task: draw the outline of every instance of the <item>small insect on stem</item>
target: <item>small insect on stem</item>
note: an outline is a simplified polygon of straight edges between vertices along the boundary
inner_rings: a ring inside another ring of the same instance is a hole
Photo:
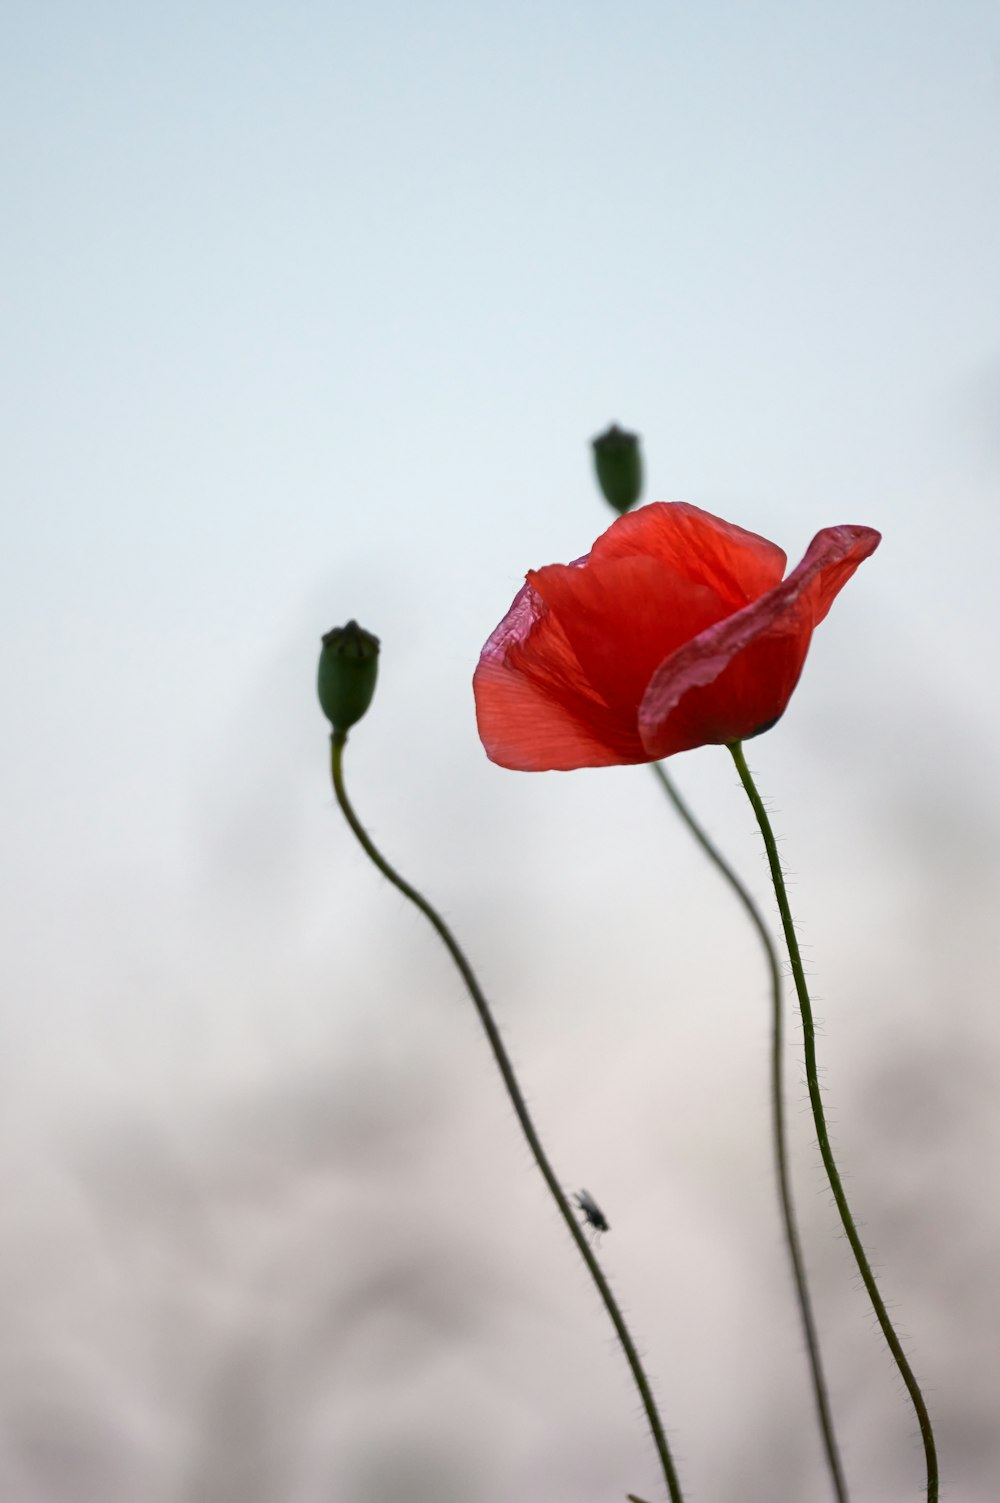
[[[595,1232],[602,1233],[611,1230],[604,1214],[596,1202],[584,1188],[578,1193],[573,1196],[576,1204],[583,1214],[585,1222],[594,1228]]]

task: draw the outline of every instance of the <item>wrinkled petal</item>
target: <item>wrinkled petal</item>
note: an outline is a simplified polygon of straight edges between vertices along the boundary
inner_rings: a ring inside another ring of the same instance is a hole
[[[640,741],[634,712],[624,727],[595,694],[566,637],[530,584],[525,585],[484,648],[473,681],[479,734],[489,758],[500,766],[525,771],[562,770],[647,761],[648,757]]]
[[[687,578],[655,556],[631,555],[597,563],[592,558],[584,568],[553,565],[530,573],[527,578],[563,631],[592,690],[610,710],[633,719],[650,677],[662,661],[692,636],[731,613],[732,607],[706,586]]]
[[[701,744],[726,743],[747,738],[768,727],[781,716],[798,681],[815,626],[826,616],[837,593],[880,542],[880,534],[867,527],[845,526],[822,530],[812,542],[802,562],[788,578],[751,604],[695,636],[659,665],[650,680],[639,709],[639,732],[650,759],[658,759]]]
[[[687,503],[653,503],[623,516],[597,540],[589,557],[593,565],[636,554],[652,556],[692,583],[703,585],[728,604],[728,611],[740,609],[781,582],[787,561],[784,551],[768,540]]]

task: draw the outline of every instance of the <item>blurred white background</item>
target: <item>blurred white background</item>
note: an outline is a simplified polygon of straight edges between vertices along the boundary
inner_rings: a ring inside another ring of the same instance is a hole
[[[2,670],[0,1492],[13,1503],[592,1503],[663,1492],[623,1361],[519,1138],[467,1000],[431,933],[363,860],[332,804],[314,676],[320,633],[353,615],[383,639],[380,694],[347,751],[350,788],[377,841],[441,905],[481,970],[560,1174],[597,1197],[613,1225],[601,1251],[651,1365],[690,1501],[820,1503],[828,1496],[779,1231],[767,1136],[767,978],[752,934],[641,768],[525,777],[490,766],[477,741],[469,680],[480,648],[530,567],[580,556],[611,519],[591,482],[589,439],[614,419],[643,434],[651,499],[687,499],[778,541],[794,564],[821,525],[861,521],[885,533],[820,630],[786,720],[749,750],[778,824],[815,992],[834,1137],[859,1217],[938,1425],[946,1499],[988,1503],[998,1492],[998,1019],[994,956],[1000,889],[995,615],[1000,461],[1000,12],[993,3],[541,5],[9,3],[0,34],[4,169]],[[812,1149],[795,1032],[788,1081],[801,1213],[853,1503],[919,1498],[922,1475],[915,1425],[853,1273]],[[675,760],[676,779],[772,911],[755,832],[726,753],[708,748]]]

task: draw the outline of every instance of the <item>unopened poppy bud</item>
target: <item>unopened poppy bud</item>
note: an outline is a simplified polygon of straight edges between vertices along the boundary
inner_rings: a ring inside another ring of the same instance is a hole
[[[331,723],[335,732],[345,732],[363,717],[370,705],[375,691],[379,648],[379,639],[361,628],[353,619],[344,626],[333,629],[323,636],[318,673],[318,695],[323,712]]]
[[[597,479],[604,497],[614,509],[623,514],[637,502],[641,494],[643,483],[642,460],[638,435],[623,430],[614,424],[592,441]]]

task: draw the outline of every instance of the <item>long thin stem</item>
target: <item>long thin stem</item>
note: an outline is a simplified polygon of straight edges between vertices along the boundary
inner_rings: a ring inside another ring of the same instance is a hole
[[[346,732],[335,731],[331,738],[331,766],[334,789],[340,809],[364,851],[385,878],[424,914],[446,947],[463,980],[484,1029],[512,1105],[533,1156],[569,1232],[591,1276],[618,1337],[642,1401],[666,1483],[670,1503],[684,1503],[676,1471],[649,1382],[620,1309],[588,1241],[561,1188],[539,1138],[485,996],[464,953],[444,920],[424,897],[395,871],[373,844],[349,802],[344,784],[342,761]]]
[[[802,1019],[808,1092],[821,1156],[843,1227],[877,1319],[915,1409],[925,1454],[928,1503],[937,1503],[939,1492],[938,1465],[934,1435],[924,1398],[892,1324],[858,1233],[832,1152],[819,1083],[813,1014],[775,839],[765,807],[748,768],[741,742],[729,746],[741,781],[752,805],[763,839],[779,909]]]
[[[848,1503],[848,1495],[836,1439],[796,1217],[789,1169],[783,1081],[784,1029],[781,970],[775,945],[759,908],[746,886],[702,827],[663,766],[652,762],[651,769],[691,834],[739,899],[758,935],[765,952],[770,975],[772,1008],[771,1087],[772,1132],[775,1164],[782,1218],[805,1341],[817,1414],[833,1488],[838,1503]]]

